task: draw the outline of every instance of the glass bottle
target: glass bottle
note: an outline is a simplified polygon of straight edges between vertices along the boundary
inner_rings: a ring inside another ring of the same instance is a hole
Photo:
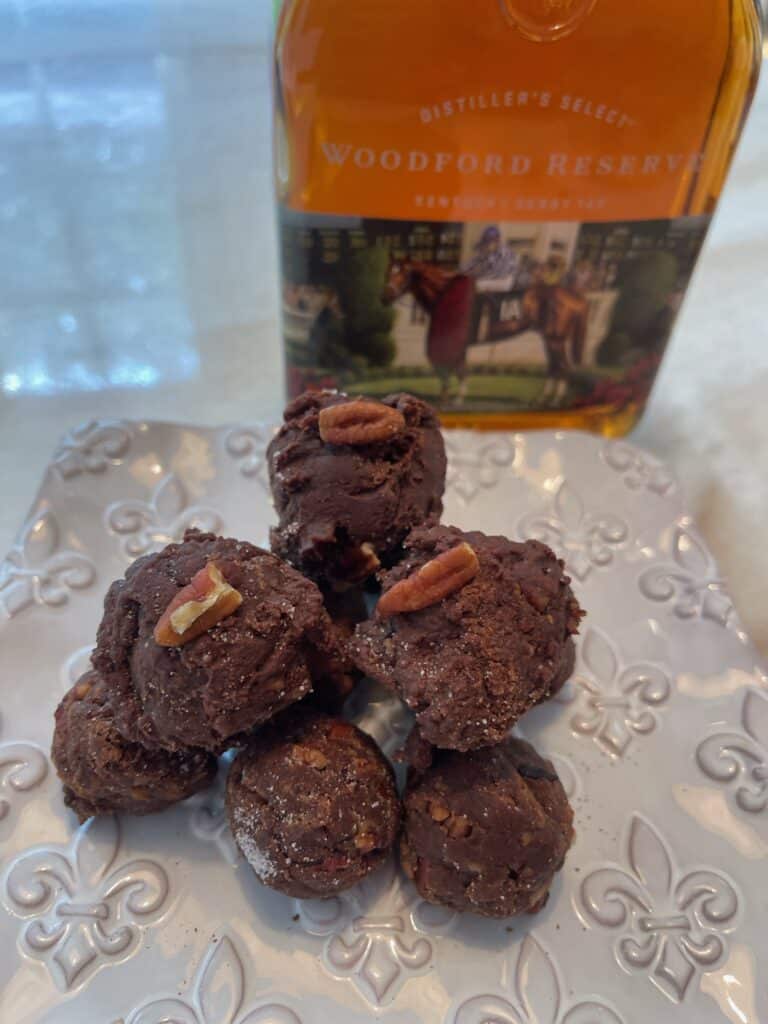
[[[756,0],[545,0],[417,0],[285,0],[275,39],[275,166],[280,228],[283,324],[289,395],[308,387],[336,386],[373,396],[406,389],[435,402],[446,425],[501,429],[574,427],[619,436],[633,427],[643,409],[706,235],[754,91],[760,62],[760,25]]]

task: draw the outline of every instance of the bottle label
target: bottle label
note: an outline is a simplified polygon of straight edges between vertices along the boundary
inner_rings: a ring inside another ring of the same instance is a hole
[[[404,389],[437,404],[443,411],[500,412],[606,406],[616,408],[645,402],[710,222],[708,216],[633,221],[494,219],[464,221],[442,219],[396,220],[328,216],[280,208],[283,287],[282,302],[289,391],[293,396],[308,387],[338,387],[377,396]]]
[[[717,147],[711,115],[729,53],[731,4],[711,3],[702,18],[700,0],[643,0],[628,17],[626,0],[428,0],[404,6],[390,1],[291,0],[283,9],[275,51],[276,180],[281,212],[284,326],[291,393],[323,383],[378,395],[402,388],[434,400],[444,411],[513,414],[534,409],[638,410],[645,400],[707,229],[731,146]]]

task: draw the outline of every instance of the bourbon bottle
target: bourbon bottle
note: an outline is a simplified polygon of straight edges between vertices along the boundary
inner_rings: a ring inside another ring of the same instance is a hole
[[[717,203],[756,83],[760,59],[760,22],[756,0],[438,0],[285,0],[275,40],[275,164],[281,250],[283,328],[289,393],[329,385],[375,396],[406,389],[437,404],[446,425],[495,428],[580,427],[616,436],[629,430],[641,415]]]

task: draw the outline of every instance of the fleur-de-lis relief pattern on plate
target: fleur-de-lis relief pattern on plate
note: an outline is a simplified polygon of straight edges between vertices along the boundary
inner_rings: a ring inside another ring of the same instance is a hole
[[[189,428],[128,423],[130,445],[102,450],[104,470],[98,468],[100,438],[76,431],[47,470],[41,495],[8,561],[0,563],[0,656],[7,662],[0,718],[0,930],[9,985],[0,985],[0,1018],[107,1024],[346,1024],[371,1019],[448,1024],[703,1024],[740,1014],[752,1024],[767,1020],[761,897],[762,841],[768,834],[768,682],[757,653],[743,637],[718,574],[678,497],[680,488],[607,440],[550,434],[510,435],[507,446],[481,451],[493,437],[448,433],[453,469],[446,498],[459,523],[514,534],[524,516],[570,562],[575,586],[593,614],[583,624],[579,659],[569,682],[546,708],[524,717],[521,730],[553,764],[577,810],[577,856],[543,917],[504,925],[427,905],[393,863],[358,888],[327,901],[298,901],[258,888],[226,825],[220,782],[152,820],[105,818],[81,829],[60,801],[60,786],[40,724],[89,664],[99,593],[130,556],[180,538],[198,505],[212,518],[195,524],[236,529],[245,487],[250,493],[250,537],[264,537],[271,518],[259,429],[200,428],[189,448]],[[405,741],[413,717],[393,695],[365,680],[346,708],[391,756]],[[130,517],[122,533],[105,526],[111,502]],[[623,797],[607,801],[615,772]],[[642,661],[661,671],[651,678]]]
[[[602,1002],[591,999],[568,998],[569,988],[563,983],[560,971],[552,954],[543,947],[533,934],[528,934],[520,947],[513,974],[504,990],[475,995],[463,1001],[456,1009],[449,1012],[446,1024],[623,1024],[622,1019],[616,1011]]]
[[[238,462],[240,472],[244,477],[257,480],[268,494],[270,487],[266,455],[266,449],[272,436],[272,431],[266,428],[254,427],[237,427],[230,430],[226,435],[224,441],[225,451]]]
[[[90,820],[76,831],[68,847],[42,846],[26,851],[13,862],[4,879],[4,895],[9,912],[28,921],[21,931],[20,944],[25,954],[44,963],[58,987],[65,991],[82,982],[102,966],[123,961],[138,948],[145,928],[155,923],[163,912],[169,898],[169,882],[163,867],[148,859],[121,860],[120,856],[121,834],[118,819],[107,817]]]
[[[186,529],[194,527],[204,531],[220,532],[224,524],[217,511],[204,505],[190,504],[187,491],[181,479],[173,472],[159,480],[148,501],[130,500],[114,503],[105,511],[106,526],[120,537],[121,547],[126,556],[132,559],[147,553],[160,550],[169,543],[181,540]]]
[[[622,757],[634,738],[650,734],[658,726],[658,711],[668,702],[672,686],[667,675],[659,666],[649,663],[635,663],[623,665],[614,647],[604,633],[595,627],[589,627],[579,649],[579,664],[574,677],[557,698],[564,703],[573,702],[576,706],[570,721],[571,729],[578,735],[592,736],[598,744],[611,754]]]
[[[66,691],[77,682],[84,673],[91,668],[91,656],[93,649],[93,644],[88,644],[74,650],[64,661],[61,666],[60,675],[62,691]]]
[[[371,735],[385,755],[391,758],[404,744],[411,730],[414,719],[407,706],[394,695],[378,684],[366,680],[358,685],[346,704],[346,715],[361,729]]]
[[[559,754],[542,751],[542,755],[551,761],[566,794],[569,800],[572,800],[579,795],[581,787],[579,777],[573,764],[569,759]]]
[[[230,830],[225,811],[225,795],[226,781],[232,757],[228,752],[220,760],[219,770],[214,785],[207,790],[188,799],[185,803],[189,813],[189,827],[192,834],[201,841],[213,844],[226,862],[234,867],[240,862],[240,855]]]
[[[74,428],[62,437],[51,464],[62,478],[67,479],[85,472],[94,474],[104,472],[109,466],[118,462],[128,451],[131,441],[131,431],[128,425],[119,421],[99,421],[91,420]]]
[[[24,741],[9,741],[0,744],[0,822],[9,817],[13,804],[19,796],[32,790],[45,780],[48,772],[48,760],[42,749],[35,744]]]
[[[375,1008],[390,1003],[408,980],[428,971],[434,955],[433,943],[422,932],[441,932],[450,928],[456,917],[455,913],[426,905],[398,878],[394,864],[391,860],[388,865],[348,892],[330,900],[297,900],[296,905],[303,928],[312,935],[327,937],[323,952],[323,963],[333,976],[350,979],[363,997]]]
[[[631,819],[626,850],[627,867],[609,866],[595,869],[582,882],[579,897],[580,907],[586,922],[619,933],[613,948],[618,965],[630,973],[643,973],[672,1003],[680,1003],[685,997],[695,976],[702,971],[712,971],[728,957],[728,934],[736,926],[741,901],[731,880],[713,869],[694,867],[687,871],[679,870],[667,844],[655,827],[638,814]]]
[[[524,539],[538,539],[548,544],[565,560],[568,571],[580,581],[584,581],[593,570],[610,566],[614,558],[614,552],[628,540],[629,529],[625,521],[611,512],[598,513],[587,510],[581,497],[570,482],[563,480],[553,497],[550,511],[533,512],[521,518],[518,528],[519,535]]]
[[[621,441],[608,441],[601,451],[601,456],[607,465],[621,475],[627,487],[632,490],[645,489],[661,496],[671,493],[676,487],[676,481],[672,473],[661,463],[654,460],[645,453]]]
[[[764,811],[768,805],[768,695],[758,690],[749,689],[744,696],[741,716],[743,731],[722,731],[706,738],[698,746],[696,754],[698,765],[712,780],[728,783],[738,807],[749,813],[758,813]]]
[[[93,561],[83,553],[62,546],[59,523],[51,510],[44,508],[24,525],[19,540],[4,561],[0,563],[0,618],[10,618],[34,604],[55,607],[67,604],[72,592],[87,588],[95,581],[97,573]]]
[[[214,936],[196,972],[189,992],[183,997],[171,996],[155,999],[134,1010],[114,1024],[301,1024],[300,1018],[291,1008],[279,1002],[263,1000],[245,1009],[246,978],[250,972],[246,971],[242,957],[232,939],[225,934],[218,938]]]
[[[459,443],[446,436],[445,442],[448,459],[448,465],[446,479],[446,490],[453,490],[465,504],[469,504],[481,493],[497,485],[501,476],[515,462],[516,448],[512,439],[502,436],[490,439],[479,433],[463,437]]]
[[[190,817],[189,824],[190,830],[195,837],[201,841],[213,843],[226,862],[233,866],[237,865],[240,857],[226,818],[224,803],[222,799],[210,796],[205,800],[190,806]]]
[[[548,749],[537,740],[535,745],[542,757],[551,761],[565,792],[567,797],[572,800],[580,794],[581,784],[578,774],[571,760],[560,754]],[[524,726],[517,722],[513,730],[513,734],[531,743]],[[562,689],[555,699],[561,699]]]
[[[672,556],[675,563],[663,563],[650,566],[639,577],[640,590],[648,599],[662,603],[672,603],[675,614],[682,619],[704,618],[724,626],[728,624],[733,614],[733,605],[714,563],[697,531],[687,522],[675,528],[672,545]]]

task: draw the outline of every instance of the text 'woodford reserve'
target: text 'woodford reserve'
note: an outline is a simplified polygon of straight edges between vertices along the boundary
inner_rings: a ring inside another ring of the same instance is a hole
[[[485,153],[412,150],[403,151],[393,148],[382,149],[328,141],[323,141],[322,149],[326,162],[330,165],[351,170],[383,170],[389,172],[422,173],[457,173],[462,175],[505,176],[522,177],[531,174],[551,176],[596,177],[619,176],[658,176],[679,174],[686,171],[696,173],[702,168],[702,153],[639,153],[573,154],[553,152],[543,158],[522,154]]]

